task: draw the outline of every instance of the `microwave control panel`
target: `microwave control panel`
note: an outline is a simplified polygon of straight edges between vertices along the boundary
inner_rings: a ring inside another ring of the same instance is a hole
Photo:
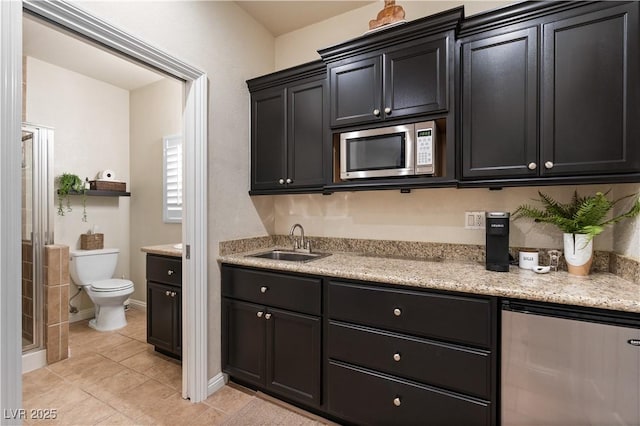
[[[416,139],[415,168],[415,174],[434,174],[434,158],[435,136],[435,122],[429,122],[427,123],[420,123],[424,125],[416,125],[415,135]]]

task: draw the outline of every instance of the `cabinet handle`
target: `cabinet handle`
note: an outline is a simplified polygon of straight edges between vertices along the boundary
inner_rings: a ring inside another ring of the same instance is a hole
[[[533,162],[532,162],[528,164],[528,168],[531,170],[535,170],[537,168],[537,164]]]
[[[167,290],[166,292],[165,290],[165,295],[168,296],[170,296],[171,292]]]
[[[266,293],[268,291],[268,287],[266,286],[262,286],[260,289],[261,293]]]
[[[554,163],[550,161],[546,161],[548,162],[545,162],[545,167],[546,169],[550,169],[553,168],[554,164]]]
[[[174,297],[178,294],[176,292],[171,292],[171,297]]]
[[[256,315],[257,315],[258,318],[261,318],[262,317],[264,313],[262,311],[258,311]]]
[[[373,111],[373,115],[377,117],[381,116],[380,115],[380,110],[378,109],[374,109]]]
[[[402,312],[401,309],[397,308],[396,307],[393,311],[394,315],[398,317],[401,316]]]
[[[280,178],[282,179],[279,179],[278,183],[280,184],[284,184],[285,183],[284,179]]]
[[[387,115],[391,113],[391,111],[392,111],[390,107],[386,107],[384,110],[385,114],[387,114]]]
[[[393,355],[394,362],[395,361],[397,362],[401,360],[401,356],[398,352]]]
[[[168,270],[167,273],[169,276],[173,275],[174,273],[174,271],[172,270]]]
[[[393,404],[397,407],[401,406],[401,401],[400,397],[396,397],[395,399],[394,397]]]
[[[287,184],[291,184],[293,181],[292,179],[288,178],[287,177],[286,182]]]
[[[272,314],[270,313],[266,313],[265,315],[265,319],[268,320],[271,318]]]

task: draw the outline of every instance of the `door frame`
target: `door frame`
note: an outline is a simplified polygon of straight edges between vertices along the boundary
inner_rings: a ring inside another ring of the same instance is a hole
[[[19,233],[20,225],[19,145],[6,142],[20,138],[22,102],[21,88],[22,76],[22,12],[36,16],[62,29],[70,31],[121,55],[181,80],[185,83],[185,99],[183,121],[184,149],[183,163],[184,177],[182,240],[184,247],[182,260],[183,264],[183,363],[182,396],[196,402],[206,399],[208,383],[207,360],[207,255],[207,140],[208,90],[206,73],[142,41],[73,5],[62,1],[50,2],[26,0],[0,2],[0,81],[1,99],[0,108],[0,196],[3,200],[0,207],[0,272],[2,279],[0,290],[0,336],[3,342],[0,352],[0,409],[20,408],[21,404],[21,347],[18,331],[12,329],[20,317],[20,288],[5,284],[20,281],[20,267]]]

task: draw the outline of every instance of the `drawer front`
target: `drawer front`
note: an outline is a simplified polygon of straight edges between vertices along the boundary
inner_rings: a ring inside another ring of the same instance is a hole
[[[280,308],[316,315],[321,315],[321,279],[295,276],[271,272],[223,266],[222,271],[222,292],[224,296]]]
[[[182,262],[180,258],[167,257],[147,254],[146,267],[147,280],[158,282],[181,287],[182,283]]]
[[[491,409],[490,403],[436,390],[431,388],[337,362],[330,362],[328,373],[328,409],[330,413],[344,420],[358,424],[375,425],[423,424],[427,425],[490,425]]]
[[[488,351],[471,349],[370,329],[332,321],[329,326],[328,335],[328,356],[334,359],[385,372],[390,374],[486,399],[490,399],[490,387],[491,355]]]
[[[491,302],[486,299],[395,289],[391,289],[334,281],[330,281],[328,293],[328,310],[330,319],[345,321],[431,338],[439,339],[483,347],[491,347]]]

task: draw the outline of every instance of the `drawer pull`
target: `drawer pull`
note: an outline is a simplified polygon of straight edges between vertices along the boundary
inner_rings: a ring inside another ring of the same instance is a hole
[[[396,397],[395,399],[394,397],[393,404],[397,407],[401,406],[401,401],[400,397]]]
[[[400,317],[402,313],[401,309],[397,308],[395,308],[393,312],[395,316]]]
[[[266,313],[265,315],[265,319],[269,320],[270,319],[272,314],[270,313]]]
[[[395,361],[397,362],[401,360],[401,356],[398,352],[393,355],[394,362]]]
[[[266,293],[268,291],[268,287],[264,286],[263,285],[260,289],[261,293]]]
[[[258,311],[256,315],[257,315],[258,318],[261,318],[262,317],[264,313],[262,311]]]
[[[168,270],[167,273],[169,276],[173,275],[174,273],[174,271],[172,270]]]
[[[170,296],[171,292],[167,290],[166,292],[165,290],[165,295],[168,296]]]
[[[175,297],[177,293],[175,292],[171,292],[171,297]]]

